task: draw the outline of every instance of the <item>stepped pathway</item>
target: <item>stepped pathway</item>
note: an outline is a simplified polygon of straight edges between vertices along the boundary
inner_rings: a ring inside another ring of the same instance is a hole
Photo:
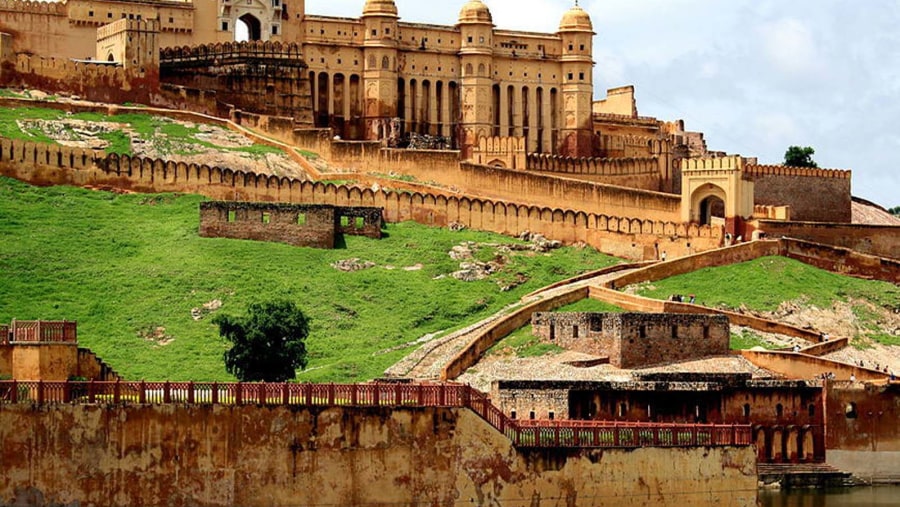
[[[590,286],[603,284],[633,271],[638,268],[634,268],[605,274],[556,286],[527,295],[517,303],[506,307],[490,317],[440,338],[430,341],[385,371],[385,378],[407,378],[419,380],[431,380],[440,379],[443,368],[473,340],[479,332],[500,319],[531,303],[547,298],[560,295]]]

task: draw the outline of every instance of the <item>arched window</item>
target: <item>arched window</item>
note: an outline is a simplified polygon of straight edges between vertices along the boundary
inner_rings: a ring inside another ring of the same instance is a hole
[[[382,59],[382,69],[387,70],[389,69],[390,65],[390,60],[388,56],[384,56]]]

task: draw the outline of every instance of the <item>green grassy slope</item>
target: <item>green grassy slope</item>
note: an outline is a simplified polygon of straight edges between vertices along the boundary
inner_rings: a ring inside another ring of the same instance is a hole
[[[780,257],[765,257],[748,262],[722,267],[702,269],[694,272],[639,286],[637,293],[644,296],[659,299],[667,299],[673,294],[696,295],[698,304],[735,309],[743,307],[750,310],[763,311],[774,311],[784,301],[796,301],[801,305],[829,308],[836,302],[852,303],[855,316],[869,329],[862,336],[886,344],[900,344],[900,340],[877,329],[876,322],[878,318],[869,306],[858,303],[864,301],[885,311],[900,312],[900,286],[885,282],[866,280],[840,275],[816,268],[791,259]]]
[[[346,249],[318,250],[268,243],[198,237],[198,203],[205,198],[191,195],[118,195],[66,187],[37,188],[0,177],[0,322],[18,319],[77,319],[81,344],[93,350],[128,379],[229,380],[221,359],[225,346],[208,317],[194,322],[190,310],[217,298],[225,304],[218,312],[242,314],[250,302],[285,296],[297,302],[312,319],[309,369],[298,377],[304,381],[347,381],[373,378],[412,349],[404,345],[425,334],[468,324],[492,313],[538,287],[618,261],[590,249],[565,248],[549,254],[516,254],[503,272],[487,280],[465,283],[449,277],[434,279],[460,268],[446,253],[460,241],[514,242],[501,236],[470,231],[454,232],[407,223],[388,226],[384,240],[346,237]],[[349,257],[377,263],[376,268],[350,273],[336,271],[329,264]],[[508,292],[500,292],[496,280],[513,278],[521,271],[530,281]],[[422,270],[406,271],[401,268],[421,263]],[[477,252],[477,258],[493,256],[485,248]]]
[[[111,116],[88,112],[69,114],[59,110],[35,107],[25,108],[0,108],[0,136],[12,139],[54,144],[54,140],[38,128],[24,128],[18,123],[23,120],[57,120],[66,119],[100,123],[107,122],[127,125],[136,136],[149,143],[162,155],[190,155],[198,153],[201,148],[209,148],[213,150],[248,153],[254,156],[262,156],[268,153],[283,153],[279,149],[259,144],[240,147],[225,147],[217,145],[198,137],[201,132],[200,127],[183,125],[165,117],[141,113],[130,113]],[[97,137],[111,143],[104,151],[121,155],[133,155],[129,133],[120,131],[101,132]],[[81,139],[79,135],[66,128],[74,138]]]

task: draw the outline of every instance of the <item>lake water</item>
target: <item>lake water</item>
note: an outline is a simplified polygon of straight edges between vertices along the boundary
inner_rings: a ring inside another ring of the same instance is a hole
[[[868,507],[873,506],[877,507],[900,506],[900,486],[886,486],[882,487],[866,488],[862,487],[833,490],[760,491],[759,498],[759,506],[764,507]]]

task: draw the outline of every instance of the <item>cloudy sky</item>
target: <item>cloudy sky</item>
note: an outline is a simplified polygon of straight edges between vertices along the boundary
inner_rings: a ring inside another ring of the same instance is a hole
[[[685,119],[687,128],[704,132],[710,149],[760,158],[762,163],[780,163],[789,145],[813,146],[816,151],[815,159],[821,167],[853,170],[853,194],[889,207],[900,205],[900,163],[892,159],[900,154],[900,2],[893,0],[726,0],[582,0],[580,5],[590,13],[594,24],[595,98],[604,97],[606,88],[635,84],[639,113],[666,120]],[[499,28],[555,32],[563,12],[575,3],[571,0],[485,0]],[[396,0],[402,21],[454,24],[464,0],[435,2]],[[308,14],[358,16],[365,0],[306,0]]]

